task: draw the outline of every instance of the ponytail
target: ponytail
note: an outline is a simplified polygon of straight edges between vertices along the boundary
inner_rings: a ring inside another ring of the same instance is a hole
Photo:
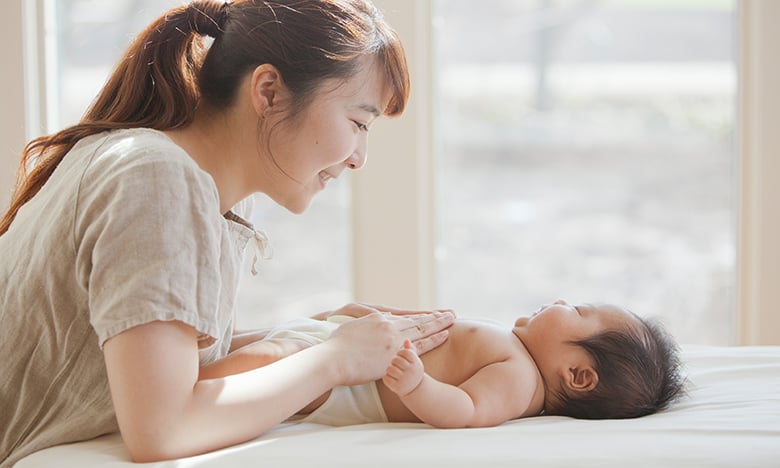
[[[165,130],[183,127],[191,122],[200,98],[197,83],[197,75],[206,51],[202,36],[220,37],[229,6],[207,0],[200,0],[171,10],[151,24],[137,36],[97,97],[78,124],[53,134],[32,139],[24,148],[9,209],[0,220],[0,236],[7,232],[19,209],[40,190],[66,155],[80,139],[109,130],[142,127]]]

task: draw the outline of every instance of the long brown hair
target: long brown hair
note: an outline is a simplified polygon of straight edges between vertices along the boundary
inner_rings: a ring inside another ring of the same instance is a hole
[[[235,0],[229,4],[208,0],[197,0],[187,5],[172,9],[153,22],[136,37],[102,89],[79,123],[53,134],[32,139],[24,148],[9,209],[0,221],[0,236],[7,232],[19,209],[40,190],[66,155],[82,138],[109,130],[142,127],[168,131],[190,124],[201,101],[216,109],[223,109],[233,105],[241,79],[262,63],[272,64],[279,70],[292,95],[290,118],[303,111],[311,96],[326,79],[350,77],[357,72],[363,57],[373,56],[386,72],[386,81],[393,94],[384,113],[390,117],[402,113],[408,98],[410,85],[405,55],[399,38],[383,19],[381,14],[368,0]],[[205,45],[203,36],[215,38],[210,46]]]

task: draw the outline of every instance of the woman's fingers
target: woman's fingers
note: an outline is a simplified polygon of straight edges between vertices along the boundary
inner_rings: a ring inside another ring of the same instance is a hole
[[[455,314],[453,310],[449,309],[424,310],[404,309],[386,306],[361,303],[351,303],[345,305],[337,310],[324,312],[314,315],[312,318],[320,320],[325,320],[331,316],[349,316],[355,318],[359,318],[368,315],[380,313],[393,317],[401,318],[419,315],[428,315],[436,313],[448,313]]]
[[[379,310],[368,305],[357,303],[351,303],[345,305],[337,310],[324,312],[312,316],[313,319],[320,320],[326,320],[332,316],[347,316],[355,318],[359,318],[371,314],[380,313]]]
[[[454,314],[447,312],[439,312],[431,314],[422,314],[405,317],[398,322],[404,322],[402,325],[399,323],[402,338],[410,341],[413,345],[418,355],[424,354],[439,346],[447,340],[448,336],[447,328],[452,325],[455,319]]]
[[[436,348],[442,344],[447,340],[448,336],[448,331],[446,329],[434,334],[427,337],[416,340],[412,343],[415,348],[418,355],[422,355]]]
[[[416,340],[435,334],[449,327],[454,322],[455,318],[454,314],[450,312],[434,312],[434,313],[410,315],[399,319],[399,330],[401,330],[403,337],[413,342]]]
[[[341,385],[351,385],[381,378],[393,358],[404,346],[404,341],[409,340],[417,354],[422,354],[442,344],[447,338],[446,329],[455,321],[455,316],[450,312],[423,313],[398,316],[386,313],[369,313],[365,316],[344,323],[333,333],[328,341],[337,347],[339,355],[338,360],[343,363],[344,378]],[[411,353],[408,348],[401,351]],[[371,310],[370,306],[361,306]]]
[[[380,312],[401,316],[423,314],[427,314],[439,312],[440,313],[448,312],[454,314],[455,314],[454,310],[450,309],[417,310],[413,309],[404,309],[386,306],[385,305],[365,304],[360,304]]]

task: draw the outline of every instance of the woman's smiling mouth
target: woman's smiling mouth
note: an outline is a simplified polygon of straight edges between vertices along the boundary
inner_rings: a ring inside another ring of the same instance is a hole
[[[319,174],[320,183],[324,188],[325,186],[329,180],[334,179],[336,178],[324,171],[321,171]]]

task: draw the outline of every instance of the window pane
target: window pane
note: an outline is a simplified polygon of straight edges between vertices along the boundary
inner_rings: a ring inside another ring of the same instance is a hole
[[[252,220],[256,227],[264,229],[272,239],[274,259],[257,261],[259,273],[255,278],[248,274],[243,278],[238,300],[238,327],[245,328],[274,324],[289,318],[311,314],[341,305],[352,297],[349,202],[350,186],[341,179],[330,183],[329,189],[318,196],[304,217],[293,215],[263,196],[256,196],[255,214]],[[181,5],[182,0],[58,0],[46,4],[53,29],[45,33],[56,38],[53,49],[47,52],[52,73],[47,77],[49,88],[54,90],[48,103],[50,118],[48,132],[78,121],[135,35],[167,9]]]
[[[181,5],[181,0],[46,0],[47,14],[53,16],[54,31],[47,31],[47,35],[55,36],[54,51],[47,51],[51,73],[47,78],[54,92],[46,106],[55,111],[48,114],[50,118],[48,131],[55,131],[65,126],[76,124],[105,81],[134,36],[167,9]]]
[[[238,325],[247,329],[275,325],[291,319],[337,308],[353,300],[351,250],[350,186],[346,176],[336,180],[329,181],[327,189],[317,195],[308,211],[303,216],[292,214],[263,195],[257,195],[254,214],[252,221],[256,228],[261,228],[270,236],[273,249],[273,259],[257,261],[258,276],[245,273],[240,289],[237,310],[241,312]],[[253,252],[248,249],[248,262],[252,262]],[[248,265],[243,271],[248,272],[252,265]]]
[[[486,315],[505,322],[561,297],[571,301],[600,301],[622,303],[640,315],[660,316],[681,343],[728,344],[734,342],[735,305],[735,218],[736,157],[734,145],[736,85],[734,0],[629,1],[484,0],[477,10],[471,0],[436,0],[435,15],[438,104],[436,110],[439,234],[437,252],[440,304],[457,308],[462,315]]]

